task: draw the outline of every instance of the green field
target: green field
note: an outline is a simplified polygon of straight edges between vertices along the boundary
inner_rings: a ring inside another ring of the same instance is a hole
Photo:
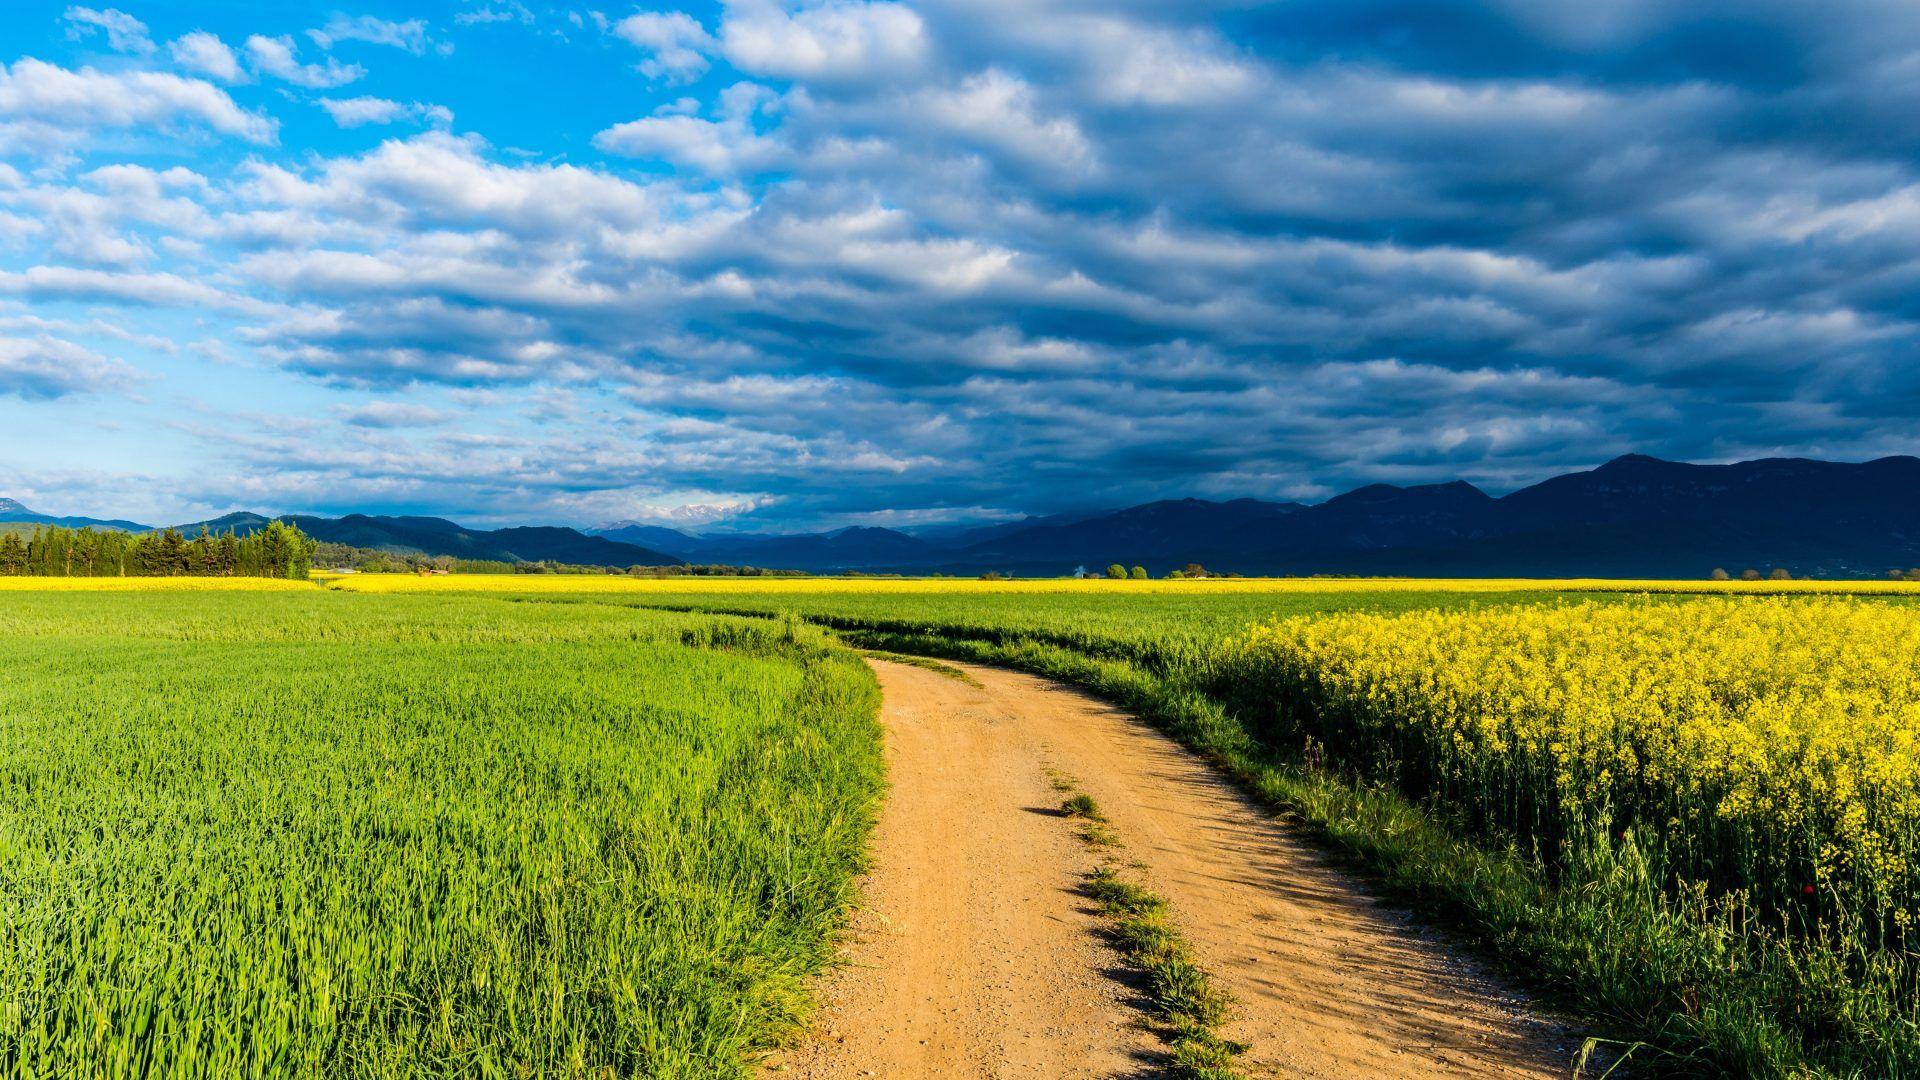
[[[1008,664],[1086,686],[1145,715],[1427,915],[1461,931],[1656,1074],[1863,1077],[1920,1075],[1920,988],[1913,867],[1920,866],[1920,674],[1912,590],[1869,588],[1861,598],[1771,596],[1734,586],[1695,598],[1517,583],[1234,583],[722,582],[367,576],[323,585],[106,581],[0,591],[0,1072],[11,1075],[726,1076],[792,1031],[847,906],[881,785],[875,683],[845,644]]]
[[[0,602],[0,1068],[11,1076],[726,1076],[794,1019],[844,906],[880,785],[875,685],[858,662],[803,628],[620,609],[517,604],[494,600],[352,596],[310,592],[108,594],[10,592]]]
[[[934,588],[905,595],[873,593],[852,586],[841,592],[735,591],[709,596],[687,589],[653,590],[641,583],[615,594],[585,596],[543,595],[542,600],[582,599],[670,610],[759,615],[795,614],[829,627],[1016,647],[1055,646],[1078,656],[1120,659],[1161,672],[1208,660],[1220,641],[1265,620],[1348,611],[1386,612],[1560,602],[1564,594],[1525,590],[1461,593],[1442,588],[1371,592],[1350,590],[1328,591],[1255,592],[1223,588],[1208,592],[1131,592],[1120,588],[1056,592],[1042,595],[957,592]]]

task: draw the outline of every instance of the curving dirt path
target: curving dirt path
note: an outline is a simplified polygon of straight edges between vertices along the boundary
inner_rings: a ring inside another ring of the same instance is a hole
[[[1100,936],[1100,922],[1078,890],[1094,860],[1058,813],[1047,770],[1064,772],[1096,800],[1151,885],[1166,897],[1200,960],[1239,1002],[1225,1036],[1251,1046],[1242,1066],[1256,1077],[1565,1077],[1580,1039],[1527,1011],[1522,1003],[1363,889],[1203,765],[1142,722],[1092,697],[1032,676],[957,663],[980,687],[922,668],[877,661],[892,787],[875,835],[874,865],[847,949],[849,962],[824,980],[816,1030],[803,1046],[770,1063],[782,1075],[804,1077],[1117,1077],[1154,1075],[1159,1042],[1142,1027],[1119,961]]]

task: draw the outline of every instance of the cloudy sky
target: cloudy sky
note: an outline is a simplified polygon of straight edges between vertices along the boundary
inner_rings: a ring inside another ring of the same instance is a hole
[[[646,9],[489,0],[432,4],[121,0],[117,8],[12,0],[0,12],[0,492],[42,510],[176,521],[231,510],[429,512],[484,524],[632,519],[737,529],[927,523],[1199,495],[1314,499],[1363,482],[1467,478],[1497,492],[1632,451],[1701,461],[1793,453],[1853,460],[1920,450],[1920,19],[1909,0],[1458,0],[1294,0],[1270,4],[1168,0],[751,0]]]

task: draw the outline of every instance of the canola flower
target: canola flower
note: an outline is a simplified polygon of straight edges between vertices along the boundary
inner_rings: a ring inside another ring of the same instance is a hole
[[[1846,945],[1910,950],[1920,939],[1920,618],[1907,608],[1843,597],[1535,606],[1393,615],[1339,614],[1265,624],[1229,644],[1220,677],[1240,696],[1263,700],[1277,739],[1311,742],[1351,765],[1441,802],[1538,850],[1554,865],[1577,865],[1597,845],[1633,846],[1668,876],[1739,900],[1746,910]]]

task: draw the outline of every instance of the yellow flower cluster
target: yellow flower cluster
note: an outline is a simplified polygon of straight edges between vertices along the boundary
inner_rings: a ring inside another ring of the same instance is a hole
[[[1265,624],[1228,646],[1227,679],[1271,706],[1281,736],[1312,740],[1375,775],[1387,774],[1565,860],[1581,845],[1631,843],[1654,854],[1668,873],[1724,891],[1743,891],[1767,908],[1807,911],[1885,944],[1889,934],[1912,945],[1920,898],[1920,611],[1904,603],[1833,598],[1571,603],[1387,615],[1341,614]]]
[[[190,576],[168,577],[76,577],[0,576],[0,593],[13,592],[209,592],[311,591],[314,587],[310,582],[258,577],[204,577]]]

